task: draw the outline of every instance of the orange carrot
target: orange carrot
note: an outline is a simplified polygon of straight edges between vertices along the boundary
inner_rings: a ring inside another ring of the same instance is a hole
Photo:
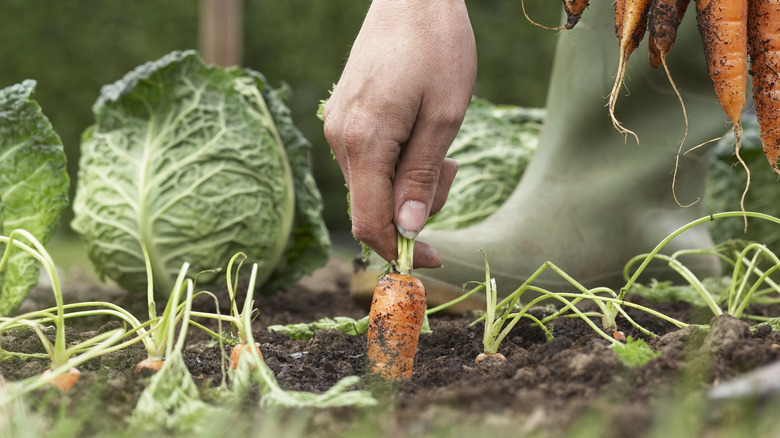
[[[615,108],[618,95],[623,84],[627,63],[631,54],[638,46],[644,36],[647,26],[647,18],[651,0],[617,0],[615,17],[617,37],[620,51],[618,69],[613,87],[609,97],[609,110],[613,125],[624,136],[632,135],[639,141],[635,133],[623,127],[615,115]]]
[[[234,369],[237,369],[239,361],[241,355],[244,354],[252,348],[249,344],[237,344],[232,348],[229,362],[229,366]],[[255,345],[254,347],[258,354],[261,359],[263,359],[262,353],[258,346]]]
[[[72,368],[66,372],[55,377],[50,383],[52,385],[60,389],[61,391],[66,392],[79,380],[81,372],[76,368]],[[44,372],[44,375],[49,374],[53,371],[50,369]]]
[[[710,77],[717,96],[726,114],[733,123],[733,130],[736,141],[735,155],[747,173],[747,182],[740,201],[740,207],[744,212],[744,202],[750,183],[750,171],[740,154],[742,132],[741,125],[741,116],[745,106],[748,69],[747,64],[747,22],[748,0],[696,0],[698,25],[703,42],[705,56]],[[745,215],[745,228],[747,228],[747,219]]]
[[[704,45],[705,56],[710,76],[717,96],[724,110],[737,129],[741,124],[741,116],[745,106],[747,78],[748,73],[747,64],[747,0],[696,0],[699,29]]]
[[[380,279],[374,293],[369,315],[369,324],[367,334],[367,355],[372,372],[387,380],[412,376],[413,365],[426,308],[426,293],[422,282],[413,276],[396,273],[389,273]]]
[[[753,96],[759,127],[764,152],[772,170],[779,173],[777,162],[780,152],[780,83],[777,78],[780,73],[780,0],[749,0],[748,19],[748,40],[751,63],[751,70],[753,85]]]
[[[577,23],[580,19],[582,14],[588,5],[590,0],[563,0],[564,9],[567,15],[567,22],[564,28],[568,29],[572,29]]]
[[[164,360],[151,360],[147,358],[141,361],[136,365],[135,372],[140,372],[143,370],[148,370],[156,372],[160,370],[164,364]]]
[[[677,32],[690,0],[654,0],[650,8],[648,19],[648,43],[650,51],[650,63],[653,68],[658,67],[671,49],[676,38]]]

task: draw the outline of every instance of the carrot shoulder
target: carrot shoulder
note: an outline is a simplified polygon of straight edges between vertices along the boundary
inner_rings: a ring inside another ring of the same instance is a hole
[[[367,355],[372,372],[387,380],[403,377],[411,377],[413,365],[426,308],[426,293],[421,281],[413,276],[395,273],[389,273],[380,279],[374,293],[369,315],[369,324],[367,334]]]
[[[69,391],[79,380],[81,374],[79,370],[75,368],[71,368],[70,370],[55,377],[50,381],[51,385],[56,387],[62,391],[65,392]],[[53,371],[50,369],[44,372],[44,374],[48,374]]]
[[[777,162],[780,155],[780,82],[778,77],[780,70],[780,0],[749,0],[748,19],[748,43],[751,62],[751,73],[753,77],[753,96],[764,152],[772,170],[779,173]]]
[[[238,365],[241,355],[246,354],[250,354],[249,351],[253,347],[258,354],[261,359],[263,359],[262,353],[259,347],[255,345],[253,346],[246,344],[235,344],[231,350],[229,361],[229,366],[233,369],[237,369]]]

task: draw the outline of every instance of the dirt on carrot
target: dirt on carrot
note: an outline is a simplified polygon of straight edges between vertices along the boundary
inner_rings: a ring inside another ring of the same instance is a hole
[[[578,22],[589,3],[589,0],[563,0],[564,9],[567,15],[567,21],[564,28],[568,29],[572,29]]]
[[[650,8],[648,18],[648,39],[650,64],[654,69],[661,65],[662,61],[670,51],[676,38],[678,29],[689,4],[691,0],[654,0]]]
[[[419,338],[425,314],[427,297],[422,282],[413,276],[395,273],[388,273],[380,279],[374,293],[369,315],[369,323],[367,335],[367,355],[372,373],[376,374],[387,380],[411,376]]]
[[[780,69],[780,29],[778,25],[780,21],[780,0],[749,0],[747,26],[749,51],[751,62],[750,72],[752,76],[753,90],[753,97],[764,153],[773,171],[780,173],[777,163],[780,152],[780,84],[778,80],[778,73]]]
[[[747,64],[747,1],[717,0],[696,0],[699,29],[703,42],[706,61],[715,92],[726,114],[734,124],[736,130],[741,122],[741,116],[745,106],[748,69]]]

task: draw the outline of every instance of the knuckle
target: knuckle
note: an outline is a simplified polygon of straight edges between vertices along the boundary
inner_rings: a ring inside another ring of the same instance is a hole
[[[440,168],[433,163],[415,163],[405,170],[402,176],[403,183],[406,187],[407,190],[430,190],[437,185],[440,173]]]

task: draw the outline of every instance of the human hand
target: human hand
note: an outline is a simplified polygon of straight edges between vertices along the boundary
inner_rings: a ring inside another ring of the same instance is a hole
[[[353,234],[386,260],[394,260],[397,256],[396,229],[409,239],[417,236],[428,217],[442,207],[457,169],[457,163],[444,157],[457,133],[472,95],[476,74],[476,45],[464,0],[395,1],[374,0],[353,46],[341,77],[323,110],[324,132],[343,173],[350,192]],[[419,242],[415,247],[415,267],[439,267],[442,261],[434,248]]]

